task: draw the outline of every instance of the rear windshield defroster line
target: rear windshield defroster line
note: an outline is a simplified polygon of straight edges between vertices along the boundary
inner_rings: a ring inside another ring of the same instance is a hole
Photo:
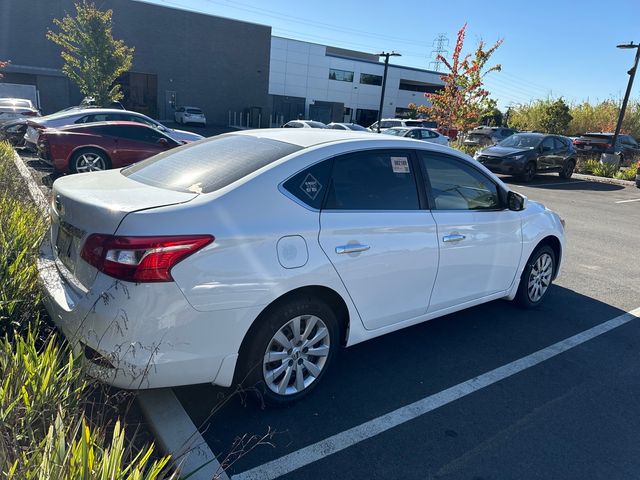
[[[121,170],[123,175],[133,180],[153,186],[181,192],[208,193],[218,190],[248,175],[269,164],[303,148],[289,143],[274,140],[242,135],[223,135],[165,152]]]

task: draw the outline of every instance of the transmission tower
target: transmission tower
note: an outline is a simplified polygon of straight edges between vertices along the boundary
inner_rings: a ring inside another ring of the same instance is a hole
[[[434,48],[431,52],[431,56],[433,59],[429,64],[432,70],[439,72],[442,65],[442,63],[438,58],[439,54],[444,57],[448,54],[449,39],[445,33],[440,33],[433,42],[432,45]]]

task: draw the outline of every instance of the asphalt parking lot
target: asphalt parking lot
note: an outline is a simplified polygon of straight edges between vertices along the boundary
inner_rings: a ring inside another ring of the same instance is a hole
[[[268,478],[305,479],[334,478],[476,479],[585,479],[638,478],[640,460],[640,319],[633,319],[581,343],[562,347],[567,350],[538,363],[528,360],[555,345],[640,307],[640,276],[636,256],[640,219],[640,189],[578,180],[564,181],[556,175],[541,175],[525,186],[504,177],[516,190],[560,213],[566,219],[568,244],[562,272],[540,309],[526,312],[505,301],[497,301],[434,320],[343,350],[331,372],[309,398],[287,409],[261,409],[242,394],[207,385],[178,388],[174,392],[218,459],[233,463],[228,471],[231,479]],[[28,155],[22,156],[46,194],[53,178],[48,168]],[[520,366],[516,373],[495,377],[481,389],[487,374],[516,363]],[[255,446],[255,439],[267,435],[267,440]]]
[[[505,301],[498,301],[412,327],[344,350],[333,370],[310,398],[286,410],[262,410],[250,402],[244,405],[239,394],[227,400],[230,391],[205,385],[174,389],[177,396],[221,462],[238,442],[272,433],[267,443],[259,445],[235,462],[229,471],[231,478],[269,478],[308,479],[327,478],[487,479],[559,478],[636,478],[640,467],[640,343],[640,319],[629,322],[550,359],[433,410],[372,436],[356,428],[366,422],[395,421],[383,416],[541,350],[640,306],[637,290],[640,280],[635,256],[640,210],[640,189],[581,181],[562,181],[555,175],[541,175],[529,186],[514,184],[517,190],[559,212],[567,221],[568,248],[563,271],[541,309],[526,312]]]

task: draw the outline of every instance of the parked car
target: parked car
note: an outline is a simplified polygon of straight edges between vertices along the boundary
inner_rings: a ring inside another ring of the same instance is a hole
[[[499,298],[511,299],[528,308],[540,305],[560,268],[564,250],[564,222],[553,212],[515,192],[477,162],[462,153],[439,145],[383,135],[332,130],[268,129],[229,133],[169,151],[123,169],[59,178],[53,185],[49,239],[54,250],[43,244],[39,267],[50,317],[85,356],[90,375],[122,388],[156,388],[199,383],[256,385],[269,404],[284,405],[302,398],[321,381],[342,345],[348,346],[418,323]],[[101,301],[102,292],[108,292],[108,301]]]
[[[13,147],[20,147],[24,146],[24,138],[27,128],[27,121],[23,118],[20,118],[12,120],[8,120],[0,124],[0,140],[8,141]]]
[[[337,123],[333,122],[328,124],[326,128],[340,130],[363,131],[368,131],[368,129],[358,124],[354,123]]]
[[[518,133],[510,136],[496,145],[484,149],[477,152],[473,157],[490,170],[494,172],[517,176],[522,180],[528,182],[534,178],[537,172],[559,172],[560,177],[567,179],[572,176],[576,163],[576,151],[569,139],[562,136],[537,133]]]
[[[25,136],[25,146],[30,149],[35,151],[37,148],[39,132],[45,128],[56,128],[69,125],[109,121],[130,121],[148,125],[169,136],[175,140],[183,143],[196,141],[205,138],[200,135],[186,131],[168,128],[159,122],[139,113],[135,112],[117,109],[102,109],[98,108],[78,109],[74,108],[43,117],[36,120],[30,121]]]
[[[69,126],[58,129],[46,129],[40,132],[38,140],[38,152],[40,159],[53,166],[56,172],[69,173],[80,173],[118,168],[132,164],[180,145],[180,143],[153,127],[138,122],[103,122]]]
[[[291,120],[283,125],[283,128],[307,128],[326,129],[327,125],[321,122],[312,120]]]
[[[636,177],[635,179],[636,183],[636,187],[640,188],[640,161],[638,161],[636,165]]]
[[[449,145],[449,139],[448,137],[430,129],[418,127],[391,127],[380,133],[402,137],[412,138],[418,140],[426,141],[447,146]]]
[[[573,143],[579,156],[599,156],[603,153],[610,152],[614,134],[612,133],[597,133],[587,133],[577,138]],[[620,156],[620,164],[624,164],[625,160],[630,164],[635,160],[640,158],[640,147],[637,141],[632,136],[624,134],[619,134],[614,151]]]
[[[476,146],[481,147],[489,145],[496,144],[517,132],[516,130],[502,127],[494,127],[482,126],[470,131],[465,137],[463,141],[464,145],[473,147]]]
[[[175,111],[174,116],[176,123],[183,124],[195,124],[193,123],[199,124],[202,126],[206,126],[206,118],[203,112],[200,108],[184,106],[180,107]]]
[[[433,128],[437,127],[437,123],[431,121],[420,119],[381,119],[380,124],[380,133],[389,128],[398,127],[414,127]],[[373,132],[377,132],[378,121],[374,123],[367,128]]]
[[[34,107],[31,101],[27,99],[7,98],[0,98],[0,123],[22,117],[36,117],[40,115],[38,109]]]

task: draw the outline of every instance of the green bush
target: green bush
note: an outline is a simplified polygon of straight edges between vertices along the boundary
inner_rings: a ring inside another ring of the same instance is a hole
[[[475,146],[471,146],[465,145],[461,143],[455,142],[451,142],[450,146],[468,155],[473,157],[473,156],[477,151],[481,149],[481,147]]]
[[[81,368],[68,345],[57,337],[42,321],[36,261],[40,242],[47,225],[30,200],[13,162],[14,151],[4,142],[0,142],[0,183],[3,187],[0,200],[0,480],[151,480],[176,477],[165,473],[169,457],[154,459],[152,446],[137,448],[125,440],[124,431],[114,414],[117,410],[107,402],[95,401],[96,389],[85,380]],[[111,425],[115,425],[112,436],[105,431]]]
[[[611,164],[607,163],[601,163],[597,162],[599,163],[593,168],[592,173],[593,175],[603,177],[612,178],[616,174],[618,169],[616,165]]]
[[[633,165],[623,170],[618,171],[615,175],[615,178],[618,179],[634,181],[636,177],[637,169],[638,171],[637,166]]]

